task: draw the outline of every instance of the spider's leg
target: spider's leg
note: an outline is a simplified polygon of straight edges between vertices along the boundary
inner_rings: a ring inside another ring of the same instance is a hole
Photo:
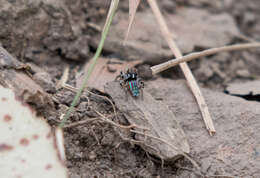
[[[122,80],[124,77],[124,73],[121,71],[119,75],[116,76],[115,81]]]
[[[120,85],[123,89],[124,81],[123,80],[119,80]]]
[[[114,81],[118,81],[119,80],[121,76],[119,75],[117,75],[115,79],[114,80]]]
[[[137,85],[140,92],[140,94],[143,101],[143,93],[144,83],[139,77],[137,80]]]
[[[145,88],[144,87],[144,83],[139,77],[137,80],[137,85],[139,89]]]

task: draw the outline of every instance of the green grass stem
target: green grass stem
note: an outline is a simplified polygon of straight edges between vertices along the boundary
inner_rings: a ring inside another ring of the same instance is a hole
[[[111,24],[117,8],[118,6],[119,0],[112,0],[109,11],[107,20],[105,24],[99,44],[95,54],[92,60],[91,64],[88,69],[87,72],[83,78],[83,82],[81,86],[77,92],[70,106],[59,125],[60,128],[63,128],[70,115],[74,110],[75,106],[78,102],[82,93],[85,88],[87,84],[87,82],[93,71],[103,48],[105,40],[109,31]]]

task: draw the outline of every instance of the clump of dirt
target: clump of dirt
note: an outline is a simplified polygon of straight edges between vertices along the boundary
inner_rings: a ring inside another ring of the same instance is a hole
[[[65,145],[67,156],[67,164],[71,178],[82,177],[150,177],[162,175],[172,175],[168,173],[164,173],[164,169],[167,172],[172,172],[176,169],[174,164],[162,168],[162,162],[156,158],[154,163],[154,158],[138,146],[133,144],[129,141],[133,136],[123,138],[118,130],[119,128],[113,126],[101,120],[95,110],[111,120],[116,120],[111,103],[97,96],[87,95],[89,101],[83,98],[77,107],[75,112],[70,120],[70,123],[75,123],[79,121],[90,121],[84,125],[67,127],[64,131],[65,141]],[[128,125],[130,124],[128,123],[122,114],[118,113],[117,117],[120,118],[121,124]],[[60,91],[57,95],[64,96],[64,91]],[[72,96],[67,96],[67,100],[71,100]],[[58,117],[54,119],[58,122]],[[62,103],[58,105],[61,107]]]

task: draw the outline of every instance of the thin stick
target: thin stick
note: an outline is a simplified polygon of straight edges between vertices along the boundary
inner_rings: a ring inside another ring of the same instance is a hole
[[[69,66],[66,66],[64,70],[63,74],[61,78],[58,82],[56,86],[57,89],[63,88],[62,87],[67,81],[69,77]]]
[[[194,77],[187,64],[185,63],[180,63],[180,66],[182,70],[190,88],[197,101],[198,104],[207,129],[208,130],[210,135],[212,136],[216,131],[213,124],[207,105],[204,98],[203,97],[198,85]],[[181,52],[174,41],[171,36],[171,34],[163,17],[161,13],[157,4],[156,0],[147,0],[159,24],[162,33],[170,48],[174,54],[177,58],[181,58],[182,57],[182,53]]]
[[[92,59],[91,65],[89,66],[88,70],[84,76],[82,84],[76,94],[76,95],[73,100],[61,123],[59,125],[60,128],[62,128],[72,112],[74,111],[74,106],[75,108],[76,103],[78,103],[80,96],[85,88],[88,80],[94,69],[98,59],[100,55],[104,45],[104,43],[111,25],[113,17],[114,17],[116,10],[118,6],[119,0],[112,0],[107,18],[102,34],[101,39],[99,43],[98,47],[94,56]]]
[[[106,100],[112,105],[115,117],[117,117],[117,114],[115,106],[113,103],[108,97],[96,94],[85,89],[85,91],[92,95],[99,97]],[[78,88],[72,86],[67,84],[64,84],[62,87],[76,93],[78,90]],[[88,103],[90,102],[88,98]]]
[[[248,43],[244,44],[240,44],[227,46],[225,46],[217,48],[213,48],[205,50],[204,51],[191,53],[185,56],[179,58],[173,59],[170,60],[164,63],[159,64],[152,67],[151,68],[153,75],[154,75],[165,70],[177,65],[181,63],[190,61],[194,59],[211,55],[221,52],[233,51],[238,50],[249,49],[256,48],[260,47],[260,43]]]
[[[94,111],[100,116],[102,117],[100,118],[101,120],[110,124],[117,127],[124,129],[130,129],[137,128],[143,130],[150,130],[147,128],[138,126],[133,124],[125,126],[126,125],[122,125],[118,124],[115,122],[111,120],[110,120],[105,116],[99,112],[95,110]]]
[[[91,119],[87,119],[76,122],[69,124],[66,125],[62,128],[70,128],[75,127],[86,124],[87,123],[99,120],[99,118],[89,118]]]

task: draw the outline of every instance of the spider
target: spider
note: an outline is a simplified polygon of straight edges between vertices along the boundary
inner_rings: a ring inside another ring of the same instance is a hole
[[[117,76],[115,80],[118,81],[119,79],[119,82],[122,88],[125,90],[126,96],[128,96],[127,93],[128,89],[129,91],[133,97],[137,97],[141,95],[143,98],[143,93],[144,83],[137,73],[137,69],[133,68],[130,69],[128,69],[126,73],[121,71],[119,75]]]

